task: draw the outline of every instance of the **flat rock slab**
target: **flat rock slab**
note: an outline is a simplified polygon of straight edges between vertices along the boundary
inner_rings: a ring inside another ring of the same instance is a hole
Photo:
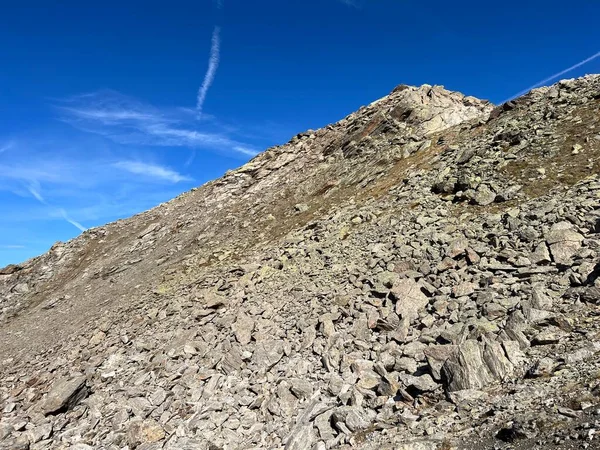
[[[548,234],[546,240],[550,247],[550,252],[554,260],[558,264],[569,265],[572,261],[572,257],[578,252],[582,245],[584,238],[581,234],[575,231],[571,224],[564,222],[562,222],[554,225]]]
[[[426,307],[429,302],[428,297],[421,291],[421,287],[418,283],[411,279],[404,279],[395,284],[392,289],[393,294],[397,300],[396,307],[396,313],[401,316],[411,320],[417,317],[419,312]]]
[[[71,409],[75,406],[89,394],[86,385],[86,379],[83,375],[70,379],[62,380],[55,383],[42,404],[41,409],[44,415],[54,414]]]
[[[262,341],[257,343],[255,351],[252,357],[252,362],[260,368],[267,370],[269,370],[279,362],[284,354],[283,342],[279,341]]]

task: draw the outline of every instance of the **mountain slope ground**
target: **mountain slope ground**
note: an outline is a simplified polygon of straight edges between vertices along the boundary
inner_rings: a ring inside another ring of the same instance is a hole
[[[58,243],[45,255],[0,270],[0,448],[211,449],[282,448],[288,449],[369,448],[420,449],[483,448],[600,448],[595,434],[600,422],[600,327],[598,322],[600,294],[600,177],[600,76],[593,75],[539,89],[501,107],[435,86],[399,86],[391,94],[322,129],[299,134],[286,145],[270,149],[225,176],[135,217],[87,231],[69,243]]]

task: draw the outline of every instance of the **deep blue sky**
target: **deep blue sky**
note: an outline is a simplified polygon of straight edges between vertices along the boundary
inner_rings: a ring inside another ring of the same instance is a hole
[[[216,177],[248,160],[253,153],[286,141],[299,131],[323,126],[390,92],[397,84],[441,84],[450,89],[498,102],[600,51],[600,3],[541,0],[491,2],[472,1],[324,0],[222,0],[220,8],[217,0],[35,1],[22,0],[0,4],[0,266],[21,261],[46,251],[55,241],[76,237],[80,228],[89,228],[142,211]],[[207,70],[214,26],[220,26],[220,64],[203,106],[203,116],[197,117],[196,97]],[[568,73],[564,78],[600,71],[600,57]]]

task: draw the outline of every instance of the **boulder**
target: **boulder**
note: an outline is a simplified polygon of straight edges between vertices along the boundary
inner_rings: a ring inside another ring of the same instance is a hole
[[[474,340],[467,340],[457,348],[457,349],[446,361],[442,369],[442,373],[445,380],[447,390],[450,392],[467,389],[475,389],[479,390],[494,381],[494,377],[483,360],[483,353],[478,342]]]
[[[45,398],[41,406],[41,411],[46,415],[55,414],[69,410],[76,406],[79,402],[87,396],[89,392],[86,386],[86,377],[79,376],[74,378],[57,381]]]
[[[573,257],[578,251],[581,248],[584,237],[579,233],[575,231],[572,225],[568,222],[559,222],[553,226],[546,237],[546,241],[550,248],[550,252],[555,263],[563,265],[571,265]]]

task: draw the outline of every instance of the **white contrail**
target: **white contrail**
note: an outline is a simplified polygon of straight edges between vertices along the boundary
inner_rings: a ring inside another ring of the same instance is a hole
[[[201,116],[204,103],[209,89],[213,83],[220,59],[220,27],[216,26],[214,29],[212,37],[212,42],[208,67],[204,80],[198,92],[197,103],[197,110],[198,116]]]
[[[506,100],[501,103],[503,103],[512,100],[525,94],[532,90],[541,86],[560,77],[565,74],[590,62],[594,60],[600,56],[600,52],[597,53],[583,60],[570,67],[547,78],[523,90]]]
[[[32,196],[42,204],[48,206],[50,206],[40,192],[40,188],[39,183],[33,182],[28,186],[28,190]],[[78,222],[69,217],[65,210],[62,208],[55,208],[59,212],[63,219],[72,225],[77,228],[82,232],[88,231],[85,227]]]
[[[82,232],[84,232],[88,230],[79,223],[69,217],[64,209],[60,209],[61,216],[69,223],[80,230]]]
[[[41,196],[39,183],[35,182],[33,182],[27,188],[31,195],[37,200],[41,203],[46,205],[47,204],[43,196],[42,195]]]

